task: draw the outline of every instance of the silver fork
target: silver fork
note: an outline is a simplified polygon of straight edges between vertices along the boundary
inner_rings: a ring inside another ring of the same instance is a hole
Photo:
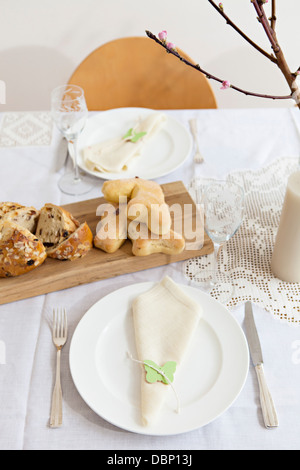
[[[51,412],[50,419],[50,427],[54,428],[62,426],[62,393],[60,377],[61,350],[66,343],[67,339],[67,317],[65,309],[58,310],[54,309],[53,312],[53,317],[52,336],[53,342],[57,350],[56,378],[52,398]]]
[[[204,159],[201,153],[200,153],[198,141],[197,128],[197,120],[195,119],[190,119],[189,121],[191,132],[192,133],[195,145],[195,149],[196,149],[194,156],[194,161],[197,163],[203,163],[204,161]]]

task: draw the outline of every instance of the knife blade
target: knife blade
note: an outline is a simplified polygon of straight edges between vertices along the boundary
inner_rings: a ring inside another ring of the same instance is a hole
[[[65,137],[63,137],[60,142],[58,146],[57,152],[56,171],[57,172],[62,168],[63,168],[66,162],[68,155],[68,142]]]
[[[251,358],[257,375],[260,393],[260,399],[264,423],[267,429],[272,429],[278,427],[279,425],[278,419],[274,403],[266,382],[263,364],[264,364],[261,346],[255,323],[253,313],[251,301],[245,303],[245,322],[246,332]]]

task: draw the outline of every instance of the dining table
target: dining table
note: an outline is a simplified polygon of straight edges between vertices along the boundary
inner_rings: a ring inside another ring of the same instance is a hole
[[[180,164],[167,174],[154,178],[160,184],[181,181],[191,194],[197,181],[232,179],[245,185],[249,205],[240,229],[230,242],[221,263],[231,269],[239,292],[225,307],[238,324],[241,331],[245,332],[245,301],[252,301],[255,322],[262,348],[266,378],[279,417],[279,427],[267,429],[263,421],[258,382],[251,359],[243,385],[232,403],[211,421],[184,432],[156,435],[131,431],[111,422],[93,410],[78,391],[72,376],[69,358],[72,339],[81,320],[97,302],[120,289],[147,282],[157,283],[167,276],[178,284],[187,285],[196,260],[185,260],[93,281],[56,291],[0,304],[0,450],[100,450],[116,460],[125,450],[129,456],[147,450],[150,454],[182,452],[188,456],[199,450],[300,450],[300,284],[281,283],[279,288],[268,267],[278,224],[288,176],[299,169],[300,137],[292,113],[299,120],[296,108],[257,108],[242,109],[206,109],[162,110],[165,114],[178,122],[190,136],[191,145],[187,154]],[[86,195],[74,196],[61,192],[58,186],[59,179],[72,165],[71,157],[59,169],[58,162],[61,135],[54,124],[49,110],[24,112],[4,111],[0,112],[0,199],[38,208],[47,203],[52,203],[60,206],[101,197],[104,178],[90,175],[91,189]],[[68,319],[68,340],[61,353],[61,381],[63,393],[63,425],[58,428],[50,428],[49,423],[51,400],[55,377],[56,351],[52,341],[51,321],[53,308],[65,307]],[[192,118],[197,120],[197,133],[203,163],[194,162],[195,144],[191,136],[189,122]],[[254,261],[249,259],[253,254],[249,246],[259,254]],[[105,111],[89,112],[89,119]],[[247,250],[241,242],[250,239]],[[254,270],[254,262],[260,263]],[[272,222],[272,233],[268,230]]]

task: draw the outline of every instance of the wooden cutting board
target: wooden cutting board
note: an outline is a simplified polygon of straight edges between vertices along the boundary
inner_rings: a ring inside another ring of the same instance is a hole
[[[197,250],[185,249],[181,254],[169,255],[158,253],[143,257],[133,256],[131,252],[131,243],[128,239],[123,246],[116,252],[112,254],[108,254],[94,247],[84,258],[74,261],[61,261],[48,258],[41,266],[26,274],[17,277],[0,279],[0,304],[3,304],[52,292],[113,277],[120,275],[144,270],[188,259],[213,252],[213,244],[205,233],[203,247]],[[196,212],[194,204],[183,183],[179,181],[162,185],[166,201],[170,206],[177,203],[183,208],[185,204],[192,204],[193,209],[191,215],[187,214],[182,210],[183,222],[191,222],[188,218],[192,218],[192,225],[195,223]],[[99,205],[105,202],[103,198],[97,198],[63,206],[68,210],[81,222],[87,221],[94,235],[100,218],[96,216],[96,210]]]

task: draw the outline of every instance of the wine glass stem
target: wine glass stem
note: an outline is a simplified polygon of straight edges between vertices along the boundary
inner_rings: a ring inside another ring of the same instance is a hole
[[[216,284],[217,280],[218,264],[218,259],[220,250],[222,245],[217,243],[214,243],[214,263],[213,276],[212,283],[215,284]]]
[[[72,139],[74,140],[69,140],[68,143],[71,155],[73,155],[74,169],[74,180],[76,181],[80,181],[79,168],[78,169],[77,154],[77,139]]]

